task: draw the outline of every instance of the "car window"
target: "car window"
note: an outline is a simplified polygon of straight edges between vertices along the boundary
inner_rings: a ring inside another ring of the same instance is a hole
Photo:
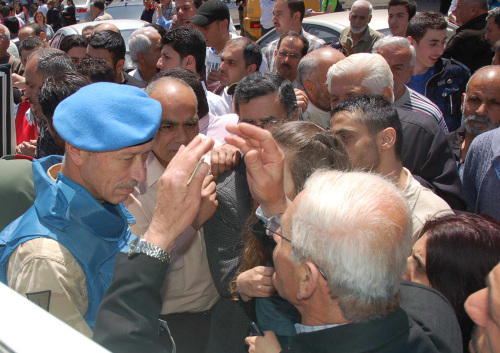
[[[60,42],[63,37],[62,33],[57,33],[53,38],[51,42],[50,41],[50,46],[54,48],[59,48]]]
[[[304,30],[310,34],[322,39],[328,44],[329,44],[333,42],[338,42],[340,37],[340,33],[335,30],[334,29],[319,25],[313,24],[307,24],[303,23]]]
[[[119,6],[107,7],[105,11],[113,17],[113,19],[134,19],[139,20],[143,11],[144,7],[143,5],[130,5],[128,6]]]
[[[74,0],[74,5],[77,6],[82,6],[86,5],[87,1],[88,0]]]

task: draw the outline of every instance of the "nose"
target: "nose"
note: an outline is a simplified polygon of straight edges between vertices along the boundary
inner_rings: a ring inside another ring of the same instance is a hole
[[[156,68],[162,69],[163,67],[162,61],[162,57],[160,57],[157,62],[156,66],[158,67]]]
[[[176,135],[176,142],[183,144],[186,144],[187,140],[188,142],[188,137],[185,129],[184,126],[180,126],[179,130],[178,128],[178,132]]]
[[[137,162],[135,163],[133,168],[131,172],[131,178],[139,183],[145,182],[146,178],[146,167],[145,162],[141,159],[139,158]]]
[[[481,103],[477,109],[476,112],[477,115],[482,116],[487,116],[487,109],[486,104],[485,102],[481,102]]]
[[[442,56],[443,55],[445,46],[444,43],[437,46],[439,47],[437,48],[439,56]]]

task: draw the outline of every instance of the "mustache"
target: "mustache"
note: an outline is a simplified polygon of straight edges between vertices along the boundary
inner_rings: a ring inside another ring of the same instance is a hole
[[[287,68],[291,69],[291,66],[290,65],[286,63],[283,63],[279,65],[281,66],[279,67],[283,68]]]
[[[476,114],[471,114],[463,119],[464,124],[465,123],[470,122],[477,122],[487,124],[488,126],[493,125],[493,124],[489,118],[488,117],[480,116]]]
[[[130,182],[118,185],[117,189],[118,188],[121,189],[131,189],[136,187],[139,183],[139,182],[135,180],[131,180]]]

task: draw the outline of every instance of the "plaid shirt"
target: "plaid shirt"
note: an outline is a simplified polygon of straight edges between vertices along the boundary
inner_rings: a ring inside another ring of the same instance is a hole
[[[279,38],[277,38],[262,49],[262,51],[266,58],[269,66],[269,72],[275,72],[276,70],[274,57],[274,53],[278,46]],[[309,48],[308,52],[318,48],[325,44],[325,41],[315,36],[310,34],[302,28],[301,29],[300,35],[302,35],[308,40],[309,44]]]
[[[171,0],[168,6],[165,9],[163,6],[161,7],[162,11],[163,19],[164,17],[165,21],[170,21],[176,13],[176,8],[174,0]],[[153,17],[152,23],[157,24],[159,19],[158,13],[159,12],[155,11]]]
[[[35,158],[41,158],[52,155],[64,155],[64,150],[59,147],[54,140],[50,134],[47,126],[44,120],[45,119],[41,119],[39,125],[39,133],[38,137],[36,150],[35,154]]]

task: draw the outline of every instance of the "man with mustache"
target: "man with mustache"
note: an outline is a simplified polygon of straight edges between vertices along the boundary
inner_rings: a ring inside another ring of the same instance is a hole
[[[307,54],[309,48],[309,44],[306,38],[293,31],[288,31],[281,36],[278,43],[278,46],[274,54],[274,56],[276,71],[286,79],[290,81],[295,88],[299,88],[299,83],[297,79],[297,72],[299,63],[303,56]]]
[[[464,163],[471,144],[475,137],[485,132],[500,126],[500,67],[496,66],[488,66],[478,70],[471,78],[467,85],[466,92],[462,96],[462,126],[455,131],[449,134],[448,138],[454,153],[459,169],[459,174],[463,180],[464,170]]]
[[[161,36],[157,29],[151,26],[138,29],[131,34],[129,41],[129,49],[132,61],[136,64],[137,68],[128,73],[129,75],[147,84],[159,71],[156,65],[161,55],[162,44],[161,41]]]

